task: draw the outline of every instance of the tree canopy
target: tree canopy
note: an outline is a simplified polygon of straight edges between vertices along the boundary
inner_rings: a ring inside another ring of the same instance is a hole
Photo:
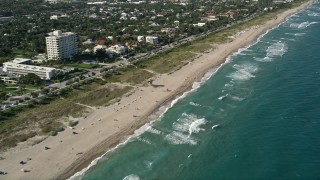
[[[38,76],[37,75],[32,73],[29,73],[26,75],[21,76],[19,81],[21,84],[25,84],[25,85],[29,84],[34,85],[41,85],[42,83],[42,79]]]

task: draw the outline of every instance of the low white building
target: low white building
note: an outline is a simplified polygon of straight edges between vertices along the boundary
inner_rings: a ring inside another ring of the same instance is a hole
[[[29,73],[31,73],[35,74],[41,78],[44,79],[50,79],[55,76],[56,69],[54,68],[48,67],[44,67],[31,65],[27,64],[31,62],[31,61],[32,60],[28,59],[17,58],[12,61],[3,63],[3,71],[9,73],[7,74],[12,74],[17,76],[26,75]]]
[[[144,40],[144,36],[138,36],[137,39],[138,42],[143,42]]]
[[[50,15],[50,20],[58,20],[58,15],[52,15],[51,17]]]
[[[94,44],[94,41],[92,39],[88,39],[81,44],[86,45]]]
[[[107,36],[107,39],[111,41],[115,40],[114,39],[113,36]]]
[[[105,49],[108,47],[104,45],[98,45],[93,48],[93,52],[96,53],[97,51],[97,50],[101,49]]]
[[[158,44],[158,37],[152,36],[146,36],[146,43],[149,43],[154,45]]]
[[[115,46],[111,46],[106,50],[109,50],[114,53],[117,54],[121,55],[119,54],[125,54],[127,51],[127,47],[120,45],[113,45]]]
[[[206,23],[202,23],[200,22],[196,24],[193,24],[193,26],[202,27],[206,25]]]

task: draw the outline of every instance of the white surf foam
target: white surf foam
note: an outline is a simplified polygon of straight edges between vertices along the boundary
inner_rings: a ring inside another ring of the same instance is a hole
[[[195,133],[197,131],[198,133],[197,129],[199,129],[199,126],[206,123],[206,120],[203,118],[198,118],[196,115],[192,114],[183,113],[179,119],[175,122],[173,124],[173,129],[176,131],[182,132]],[[192,132],[192,130],[196,130],[194,132]],[[191,129],[191,132],[190,131]]]
[[[286,43],[282,42],[283,41],[279,41],[275,43],[268,47],[266,51],[267,51],[267,55],[266,56],[271,58],[273,57],[277,57],[282,56],[286,53],[288,49]]]
[[[312,12],[314,13],[308,13],[308,16],[317,17],[319,17],[320,15],[320,13]]]
[[[231,96],[230,95],[231,99],[238,101],[242,101],[246,98],[242,98],[237,96]]]
[[[199,132],[205,130],[201,128],[201,125],[204,125],[206,122],[205,118],[198,118],[196,115],[192,114],[183,113],[179,119],[175,122],[174,122],[172,128],[173,126],[174,131],[171,133],[165,136],[165,140],[169,142],[171,144],[186,144],[193,145],[197,144],[197,140],[195,138],[191,137],[192,134],[199,133]]]
[[[138,175],[134,174],[131,174],[123,178],[123,180],[140,180],[140,177]]]
[[[141,142],[143,142],[147,144],[152,144],[149,140],[139,137],[137,137],[137,140]]]
[[[318,22],[314,22],[304,21],[306,22],[298,23],[291,23],[290,26],[291,27],[293,28],[304,29],[308,27],[313,24],[316,24]]]
[[[260,62],[269,62],[273,61],[273,59],[269,57],[260,58],[254,57],[254,60]]]
[[[151,126],[148,130],[148,132],[159,135],[163,134],[162,133],[161,131],[156,129],[152,127]]]
[[[248,80],[256,76],[252,75],[258,70],[258,67],[256,65],[249,63],[245,64],[240,65],[236,64],[232,67],[238,71],[236,71],[227,76],[234,80],[243,81]]]
[[[218,97],[218,100],[223,100],[230,94],[228,94]]]
[[[171,144],[178,145],[183,144],[196,145],[197,143],[197,141],[193,138],[188,135],[185,134],[180,132],[174,131],[173,132],[165,136],[165,140],[169,142]]]
[[[302,36],[306,34],[307,33],[295,33],[294,36]]]
[[[197,121],[192,122],[190,126],[189,127],[189,135],[191,135],[193,133],[197,133],[204,130],[205,129],[200,128],[200,126],[206,123],[206,120],[203,118],[199,119],[195,120]]]

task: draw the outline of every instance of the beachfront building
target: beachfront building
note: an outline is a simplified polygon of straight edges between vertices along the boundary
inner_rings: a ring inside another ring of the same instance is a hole
[[[60,59],[71,59],[77,52],[77,38],[75,33],[69,32],[62,33],[60,30],[50,32],[48,37],[46,37],[47,55],[49,60]]]
[[[146,43],[149,43],[154,45],[158,44],[158,37],[152,36],[146,36]]]
[[[27,75],[28,73],[32,73],[37,75],[38,76],[43,79],[50,79],[55,76],[56,69],[54,68],[49,67],[45,67],[30,65],[32,60],[28,59],[17,58],[12,61],[3,63],[3,71],[11,75],[19,76],[23,75]]]

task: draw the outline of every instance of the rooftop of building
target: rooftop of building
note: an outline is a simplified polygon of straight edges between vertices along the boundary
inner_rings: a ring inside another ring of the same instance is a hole
[[[64,34],[61,30],[58,30],[48,33],[49,36],[61,37],[66,36],[73,35],[76,33],[70,32],[64,32]]]
[[[56,69],[54,68],[48,67],[36,66],[32,65],[18,64],[10,62],[5,62],[7,63],[3,63],[8,69],[8,67],[12,67],[18,69],[25,70],[40,71],[51,71]]]
[[[31,59],[21,58],[15,58],[14,60],[10,61],[11,63],[20,64],[21,64],[31,61]]]

